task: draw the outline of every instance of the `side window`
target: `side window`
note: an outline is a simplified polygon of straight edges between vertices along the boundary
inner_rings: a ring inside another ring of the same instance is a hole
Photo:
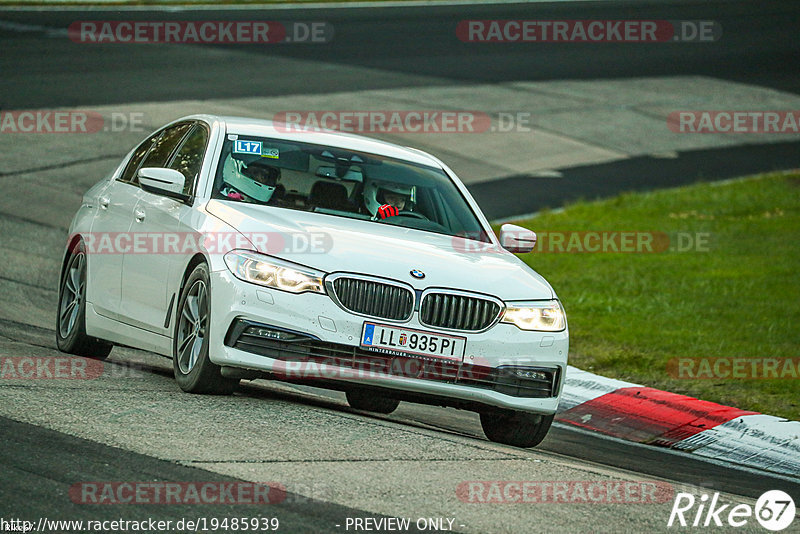
[[[142,162],[155,141],[160,137],[161,133],[160,131],[149,138],[136,148],[132,156],[118,180],[136,185],[138,185],[138,180],[136,174]]]
[[[204,126],[197,124],[186,138],[179,150],[172,159],[169,168],[177,170],[183,174],[186,180],[183,193],[187,195],[193,194],[202,165],[206,147],[208,140],[208,132]]]
[[[182,123],[163,131],[160,137],[154,143],[151,150],[143,162],[142,167],[166,167],[170,156],[188,131],[194,125],[191,123]]]

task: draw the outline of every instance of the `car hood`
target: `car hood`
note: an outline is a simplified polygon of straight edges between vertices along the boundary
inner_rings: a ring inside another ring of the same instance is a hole
[[[399,280],[421,290],[430,287],[454,288],[492,295],[504,300],[540,300],[554,298],[554,293],[547,281],[514,255],[495,245],[391,225],[330,215],[234,202],[211,200],[206,207],[207,212],[232,226],[247,237],[259,252],[331,273],[336,272],[360,273]],[[411,277],[410,270],[421,270],[425,275],[424,280]]]

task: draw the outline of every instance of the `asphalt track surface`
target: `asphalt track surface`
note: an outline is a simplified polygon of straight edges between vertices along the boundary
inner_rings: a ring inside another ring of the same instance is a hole
[[[0,417],[0,460],[4,467],[3,507],[5,517],[13,510],[14,517],[40,517],[52,520],[70,520],[87,516],[85,506],[75,502],[66,503],[64,498],[75,480],[92,481],[115,480],[138,481],[180,481],[202,483],[212,482],[221,483],[230,482],[231,478],[103,445],[90,441]],[[182,519],[204,517],[271,517],[264,513],[265,504],[188,505],[179,507],[172,507],[155,504],[97,506],[88,517],[94,520],[105,521],[122,519],[143,520],[155,516],[161,521],[171,520],[176,523]],[[274,514],[285,524],[284,529],[293,532],[336,532],[336,524],[345,524],[346,518],[361,515],[360,511],[294,494],[281,492],[275,500],[281,500],[279,513]]]
[[[285,532],[339,532],[347,517],[381,517],[374,513],[294,493],[289,489],[281,502],[269,506],[253,505],[188,504],[180,506],[115,504],[88,506],[66,497],[75,482],[97,481],[230,482],[238,479],[174,461],[167,461],[0,416],[0,461],[3,471],[0,493],[2,515],[27,518],[112,520],[157,518],[161,520],[201,517],[278,517]],[[677,491],[718,492],[754,498],[769,490],[778,488],[800,500],[800,481],[710,463],[687,454],[634,444],[556,424],[536,451],[540,460],[553,462],[578,460],[584,466],[611,466],[629,480],[668,480]],[[300,413],[318,410],[349,415],[375,423],[398,423],[412,432],[432,430],[446,440],[465,438],[467,442],[483,439],[475,416],[467,412],[403,403],[401,410],[390,416],[369,415],[349,409],[341,400],[341,394],[303,386],[277,386],[274,382],[244,382],[234,399],[234,409],[246,399],[266,403],[277,400],[290,403]],[[141,351],[128,351],[106,364],[106,374],[124,377],[132,360],[136,362],[138,388],[162,387],[174,391],[168,360],[155,356],[141,360]],[[0,319],[0,337],[27,344],[33,355],[45,355],[53,349],[53,331]],[[180,421],[168,430],[174,432],[175,448],[190,454],[198,454],[187,440]],[[112,380],[108,385],[108,403],[125,405],[133,399]],[[270,462],[270,451],[246,459],[250,462]],[[370,468],[359,461],[355,452],[352,470]],[[258,420],[258,412],[247,406],[240,406],[243,411]],[[637,526],[623,522],[622,529],[629,531]],[[124,420],[125,410],[114,416]],[[609,532],[606,524],[597,531]],[[39,384],[15,386],[37,388]],[[322,473],[318,482],[327,484]],[[502,446],[507,451],[524,451]],[[291,427],[279,430],[291,434]],[[178,401],[187,395],[177,394]],[[235,425],[221,428],[233,430]]]
[[[600,5],[578,3],[337,10],[159,12],[149,11],[1,11],[0,20],[59,29],[76,20],[138,19],[179,20],[326,20],[337,30],[332,44],[249,46],[245,53],[260,60],[233,64],[214,61],[214,47],[187,47],[98,45],[91,48],[47,37],[42,31],[20,32],[0,28],[0,109],[85,106],[191,99],[326,93],[359,89],[445,85],[510,81],[613,78],[699,74],[800,93],[800,42],[797,38],[800,9],[795,1],[746,3],[721,2],[607,3]],[[3,468],[0,496],[2,516],[86,517],[88,512],[63,497],[75,480],[228,480],[232,477],[75,437],[36,425],[4,419],[0,419],[0,456]],[[473,192],[490,217],[529,212],[544,206],[555,207],[574,197],[603,196],[622,190],[663,187],[689,182],[800,166],[800,151],[797,142],[679,153],[679,158],[655,161],[647,158],[563,170],[567,179],[554,182],[532,201],[515,194],[525,177],[512,177],[473,186]],[[452,38],[458,20],[484,18],[717,20],[725,30],[721,42],[692,45],[607,45],[603,46],[527,44],[477,47]],[[788,492],[800,503],[800,486],[796,482],[700,461],[690,456],[625,443],[555,426],[536,454],[552,462],[575,461],[618,469],[630,473],[751,497],[776,487]],[[272,385],[246,387],[235,399],[283,400],[305,412],[324,410],[349,416],[343,426],[357,421],[394,422],[410,429],[432,430],[444,439],[483,440],[480,430],[469,414],[407,405],[396,415],[384,418],[353,412],[331,393],[272,389]],[[279,509],[287,531],[343,531],[333,526],[346,517],[377,514],[317,499],[295,496]],[[51,322],[45,317],[24,315],[0,321],[0,340],[20,344],[33,354],[54,349],[53,331],[35,325]],[[39,209],[50,213],[31,226],[31,231],[66,232],[62,222],[69,215],[56,203]],[[159,518],[251,512],[240,504],[234,510],[158,507]],[[8,283],[22,285],[53,305],[56,279],[24,281],[16,277]],[[91,509],[92,518],[112,518],[153,514],[152,509],[110,507]],[[160,387],[169,378],[163,367],[150,366],[141,378],[146,386]],[[649,169],[653,179],[644,186],[632,178]],[[500,195],[521,199],[512,208],[498,200]],[[1,214],[4,223],[26,225],[30,222]],[[14,189],[7,176],[1,185],[4,196]],[[358,76],[363,66],[372,69],[370,77]],[[621,523],[627,531],[637,525]]]
[[[0,109],[27,109],[197,99],[332,93],[342,91],[517,81],[580,80],[691,75],[707,76],[800,94],[800,42],[797,38],[800,5],[790,0],[757,2],[716,1],[561,3],[374,8],[165,11],[96,9],[89,11],[2,11],[0,21],[62,30],[77,20],[231,20],[326,21],[334,27],[334,37],[330,43],[195,46],[98,44],[90,45],[66,42],[63,37],[49,38],[41,31],[18,32],[0,27],[3,50],[0,62]],[[748,173],[800,167],[800,142],[784,142],[766,146],[747,144],[738,147],[680,152],[676,161],[653,161],[645,157],[607,165],[560,169],[569,179],[547,184],[533,196],[525,189],[526,176],[511,176],[471,188],[490,219],[534,212],[545,207],[556,207],[571,199],[605,196],[620,190],[646,190],[696,181],[728,178]],[[713,20],[723,28],[722,38],[712,43],[521,43],[483,44],[462,42],[455,37],[455,28],[462,19],[582,19]],[[244,52],[240,61],[219,61],[214,50],[220,47]]]
[[[120,11],[112,9],[2,12],[2,20],[59,29],[79,20],[232,20],[328,21],[336,31],[332,42],[261,45],[223,45],[255,56],[249,65],[246,58],[237,63],[215,61],[213,46],[192,46],[192,63],[181,47],[66,44],[61,40],[44,39],[34,32],[23,37],[0,30],[4,43],[0,105],[4,108],[20,109],[41,106],[71,106],[168,100],[327,93],[352,90],[462,83],[619,78],[653,76],[704,75],[800,93],[800,74],[796,67],[800,46],[796,36],[800,10],[796,2],[768,0],[757,3],[714,1],[522,4],[337,9],[157,11],[142,10]],[[606,43],[588,46],[584,43],[510,43],[489,46],[462,42],[455,37],[455,26],[463,19],[533,19],[576,19],[715,20],[723,27],[723,38],[714,43]],[[353,78],[353,67],[367,67],[384,71],[370,77]],[[280,61],[286,58],[325,63],[324,71],[317,64],[289,65]],[[25,80],[24,91],[17,82]],[[254,60],[267,57],[269,62]]]

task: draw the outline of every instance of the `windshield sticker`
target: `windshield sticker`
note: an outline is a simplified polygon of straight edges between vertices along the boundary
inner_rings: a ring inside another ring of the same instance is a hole
[[[262,142],[258,141],[236,140],[234,146],[234,153],[244,154],[248,154],[261,155],[262,147]]]
[[[274,159],[279,159],[279,149],[277,148],[268,148],[264,147],[261,153],[261,156],[264,157]]]

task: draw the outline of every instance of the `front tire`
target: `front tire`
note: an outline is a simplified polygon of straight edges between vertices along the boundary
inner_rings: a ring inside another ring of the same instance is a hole
[[[547,434],[554,418],[554,414],[549,416],[513,411],[503,411],[501,412],[486,412],[480,414],[481,425],[487,438],[491,441],[507,445],[525,448],[533,447],[539,444]]]
[[[396,410],[400,402],[399,400],[378,395],[370,391],[364,390],[351,390],[346,392],[346,396],[348,403],[352,408],[360,410],[369,411],[382,414],[389,414]]]
[[[102,360],[108,357],[113,345],[107,342],[87,335],[85,318],[86,308],[86,291],[87,275],[85,246],[81,241],[72,249],[59,286],[58,304],[56,322],[56,339],[58,349],[63,352]]]
[[[178,303],[173,340],[173,367],[175,379],[181,389],[186,392],[201,394],[231,394],[239,383],[238,379],[225,378],[221,374],[221,368],[209,360],[209,342],[208,335],[210,324],[211,297],[210,292],[210,281],[207,264],[201,263],[192,272],[184,285]]]

